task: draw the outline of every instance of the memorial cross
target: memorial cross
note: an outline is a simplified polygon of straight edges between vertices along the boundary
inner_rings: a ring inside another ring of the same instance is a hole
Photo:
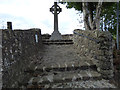
[[[50,13],[51,11],[54,15],[54,30],[50,38],[50,40],[61,40],[62,38],[62,37],[58,30],[58,15],[62,10],[57,4],[57,2],[54,2],[54,4],[50,9]]]

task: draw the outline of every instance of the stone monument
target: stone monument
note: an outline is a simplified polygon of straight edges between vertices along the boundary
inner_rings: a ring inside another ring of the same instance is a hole
[[[57,2],[54,2],[54,4],[50,9],[50,13],[51,11],[54,15],[54,30],[50,38],[50,40],[61,40],[62,38],[62,36],[58,30],[58,15],[62,10],[57,4]]]

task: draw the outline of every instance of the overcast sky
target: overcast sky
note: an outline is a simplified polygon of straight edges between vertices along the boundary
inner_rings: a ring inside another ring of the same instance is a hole
[[[54,0],[0,0],[0,28],[6,28],[6,23],[7,21],[11,21],[13,25],[13,29],[25,29],[36,28],[40,28],[42,33],[47,33],[51,34],[52,33],[54,28],[53,29],[54,21],[54,16],[49,10],[50,7],[54,4]],[[65,5],[59,4],[58,5],[62,8],[62,12],[58,15],[59,31],[63,34],[68,34],[73,33],[73,31],[74,29],[83,28],[83,24],[80,24],[77,19],[81,20],[80,19],[79,15],[77,13],[79,12],[72,9],[66,9]]]

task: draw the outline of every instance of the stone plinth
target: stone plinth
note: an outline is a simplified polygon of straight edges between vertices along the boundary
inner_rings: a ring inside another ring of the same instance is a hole
[[[51,36],[50,39],[51,40],[62,40],[62,36],[60,32],[59,34],[59,31],[54,31]]]

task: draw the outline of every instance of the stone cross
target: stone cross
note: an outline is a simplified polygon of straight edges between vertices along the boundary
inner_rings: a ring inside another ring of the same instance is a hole
[[[58,15],[62,10],[57,4],[57,2],[54,2],[54,4],[50,9],[50,13],[51,11],[54,15],[54,30],[50,38],[50,40],[61,40],[62,38],[62,37],[59,31],[58,30]]]

